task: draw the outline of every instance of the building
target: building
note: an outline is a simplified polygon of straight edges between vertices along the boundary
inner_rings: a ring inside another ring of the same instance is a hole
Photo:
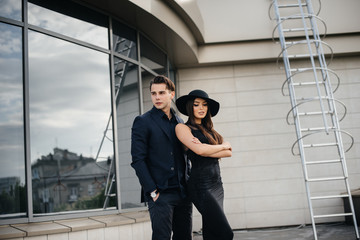
[[[152,107],[147,84],[156,74],[165,74],[175,81],[178,97],[196,88],[204,89],[221,104],[221,110],[214,120],[215,127],[233,146],[233,158],[220,161],[225,191],[225,210],[233,229],[240,229],[309,224],[310,220],[300,159],[290,152],[296,137],[294,127],[286,124],[286,117],[291,108],[288,97],[281,96],[281,87],[286,78],[284,72],[275,64],[281,49],[271,38],[277,22],[270,20],[268,10],[272,1],[149,0],[108,1],[92,0],[5,0],[0,2],[0,141],[0,179],[17,179],[19,195],[25,193],[27,201],[17,201],[18,205],[0,211],[0,224],[5,225],[84,218],[123,213],[136,213],[147,209],[140,201],[140,186],[130,163],[130,130],[134,117]],[[352,149],[346,154],[351,189],[360,188],[359,140],[360,56],[360,31],[359,0],[329,0],[320,2],[313,0],[314,9],[320,9],[320,16],[327,25],[326,41],[335,53],[330,67],[340,76],[341,84],[335,94],[347,107],[347,115],[341,123],[342,129],[350,133],[355,139]],[[54,161],[52,176],[58,177],[49,189],[59,185],[59,181],[75,169],[82,172],[82,177],[88,181],[81,189],[90,193],[94,190],[87,186],[94,181],[94,168],[87,164],[107,166],[98,173],[103,177],[109,170],[108,159],[115,159],[116,196],[111,198],[116,203],[107,207],[75,207],[79,195],[75,181],[62,190],[67,203],[67,208],[36,207],[41,195],[44,202],[53,192],[37,187],[44,186],[46,179],[39,173],[46,168],[35,167],[41,162],[57,155],[55,150],[69,149],[67,157],[78,164],[59,166],[60,161]],[[343,202],[339,199],[316,207],[322,210],[343,208]],[[194,230],[201,229],[201,217],[194,213]],[[91,161],[85,165],[80,163],[80,156]],[[144,231],[149,231],[149,225],[145,220]],[[346,138],[343,145],[347,146],[352,143]],[[317,169],[324,173],[328,169]]]
[[[54,153],[43,156],[32,164],[32,184],[34,204],[34,213],[48,213],[73,210],[80,210],[85,208],[85,210],[103,208],[105,199],[104,193],[111,160],[107,161],[97,162],[92,158],[87,158],[65,150],[55,148]],[[110,175],[114,172],[110,170]]]

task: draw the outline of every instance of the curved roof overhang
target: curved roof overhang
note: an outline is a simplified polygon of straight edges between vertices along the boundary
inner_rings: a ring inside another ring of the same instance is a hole
[[[202,34],[198,27],[199,23],[195,24],[193,20],[196,12],[192,18],[184,11],[184,6],[180,6],[176,1],[171,0],[167,1],[157,0],[96,0],[80,0],[85,4],[110,15],[139,30],[167,53],[172,60],[175,66],[194,64],[198,63],[198,44],[204,42]]]

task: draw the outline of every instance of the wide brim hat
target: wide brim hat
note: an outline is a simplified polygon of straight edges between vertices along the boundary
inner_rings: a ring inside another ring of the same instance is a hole
[[[210,98],[209,97],[207,93],[205,91],[196,89],[192,91],[187,95],[182,96],[176,100],[175,104],[176,104],[178,110],[183,114],[187,116],[188,116],[187,110],[186,109],[186,105],[187,101],[197,99],[195,98],[200,98],[206,100],[208,104],[209,110],[212,117],[213,117],[218,113],[220,106],[220,104],[216,101]]]

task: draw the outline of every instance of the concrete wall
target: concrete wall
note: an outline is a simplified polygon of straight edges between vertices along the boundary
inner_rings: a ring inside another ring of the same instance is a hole
[[[282,96],[280,89],[285,79],[285,74],[283,70],[278,69],[275,63],[258,63],[254,64],[239,64],[208,67],[179,69],[178,74],[178,91],[179,96],[186,94],[191,90],[199,88],[207,91],[210,96],[220,102],[221,106],[219,114],[213,119],[215,128],[233,145],[233,157],[221,160],[221,168],[225,191],[225,210],[232,228],[236,229],[293,225],[297,225],[310,222],[300,158],[291,154],[291,147],[296,139],[295,127],[287,125],[285,118],[290,108],[289,97]],[[335,58],[330,66],[341,78],[341,85],[335,96],[347,105],[348,111],[346,118],[340,123],[342,129],[351,133],[355,139],[354,147],[347,154],[347,159],[351,189],[360,188],[360,164],[358,159],[360,151],[360,107],[359,103],[360,95],[360,57]],[[342,210],[343,206],[342,199],[331,201],[322,206],[314,206],[326,210]],[[201,229],[201,216],[195,212],[194,219],[194,230]],[[329,171],[325,168],[318,171]]]
[[[269,18],[269,7],[272,1],[268,0],[245,1],[233,0],[220,1],[198,0],[197,1],[203,19],[204,37],[206,43],[212,43],[240,41],[249,41],[265,39],[270,39],[273,31],[273,26]],[[360,28],[360,15],[356,13],[360,7],[360,2],[357,0],[321,0],[321,8],[318,0],[311,1],[315,14],[320,9],[319,17],[325,21],[327,26],[328,34],[338,34],[355,32],[359,32]],[[278,0],[278,4],[297,3],[297,1]],[[271,16],[274,17],[274,10],[273,7],[270,11]]]

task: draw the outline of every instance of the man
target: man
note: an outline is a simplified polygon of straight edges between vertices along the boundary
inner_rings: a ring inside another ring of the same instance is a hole
[[[186,192],[185,187],[187,175],[188,164],[185,160],[181,144],[177,138],[175,132],[175,127],[178,123],[183,122],[175,113],[171,106],[171,102],[175,95],[175,86],[171,80],[164,76],[156,76],[150,83],[151,100],[154,106],[151,110],[142,115],[135,118],[132,128],[132,140],[131,147],[132,161],[131,165],[135,170],[142,187],[142,196],[148,204],[153,231],[152,240],[170,240],[172,234],[174,240],[192,240],[192,204],[186,197]]]

